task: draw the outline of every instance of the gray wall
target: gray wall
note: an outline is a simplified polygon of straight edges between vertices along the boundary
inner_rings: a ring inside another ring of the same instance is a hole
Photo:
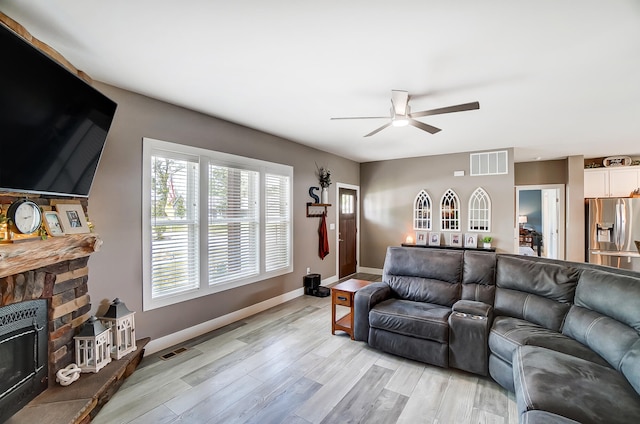
[[[90,260],[89,288],[94,313],[116,297],[121,298],[136,315],[137,336],[158,338],[252,305],[302,287],[302,277],[308,267],[326,279],[335,275],[336,263],[335,231],[329,231],[331,254],[322,261],[318,256],[318,218],[306,218],[305,205],[309,200],[308,187],[317,185],[315,174],[316,163],[327,166],[332,172],[332,181],[359,185],[359,164],[348,160],[270,135],[107,85],[95,83],[96,87],[118,103],[117,113],[108,138],[89,199],[89,216],[104,243],[100,252],[94,254]],[[294,273],[170,306],[146,312],[142,311],[141,191],[142,137],[147,137],[290,165],[294,167]],[[328,215],[327,224],[335,223],[335,205]],[[331,199],[335,199],[335,183],[330,186]]]
[[[414,200],[419,190],[425,189],[432,198],[434,217],[433,231],[439,231],[439,205],[441,197],[448,188],[453,189],[459,196],[462,208],[461,217],[461,233],[468,232],[468,203],[470,195],[478,187],[483,187],[490,196],[492,204],[492,218],[490,235],[494,237],[493,246],[503,252],[514,252],[515,207],[513,150],[509,149],[509,171],[508,175],[475,177],[469,177],[469,154],[465,153],[363,163],[360,174],[362,211],[361,224],[361,266],[375,268],[382,268],[387,245],[399,245],[404,242],[406,236],[414,233],[412,218]],[[465,170],[465,177],[453,177],[455,170]],[[445,236],[448,244],[448,232],[442,232]],[[485,233],[478,233],[480,238]]]
[[[584,262],[585,258],[585,214],[584,191],[584,157],[580,155],[567,157],[566,210],[566,242],[565,244],[566,254],[565,258],[570,261]]]
[[[515,186],[526,185],[566,184],[567,178],[567,159],[556,160],[515,163]]]

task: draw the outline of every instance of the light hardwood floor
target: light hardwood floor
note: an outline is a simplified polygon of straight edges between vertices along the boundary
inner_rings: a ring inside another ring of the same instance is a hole
[[[499,424],[518,423],[515,398],[490,379],[455,370],[448,370],[408,360],[371,349],[365,343],[352,341],[342,332],[331,335],[331,299],[303,296],[181,345],[188,349],[168,360],[160,359],[161,352],[149,356],[94,419],[93,424],[138,423],[279,423],[296,424],[319,423],[494,423]],[[369,274],[358,278],[373,279]]]

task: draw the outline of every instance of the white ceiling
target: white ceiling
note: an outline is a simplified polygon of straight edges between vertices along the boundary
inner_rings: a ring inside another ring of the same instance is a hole
[[[276,135],[361,162],[498,148],[515,147],[515,161],[558,158],[579,154],[591,157],[625,154],[640,156],[640,0],[396,0],[392,1],[196,0],[169,1],[153,0],[0,0],[0,9],[96,80]],[[479,100],[481,110],[418,118],[443,130],[433,136],[414,127],[388,128],[369,139],[362,136],[384,124],[384,120],[330,121],[329,117],[389,115],[391,89],[403,89],[416,96],[409,102],[413,112]]]

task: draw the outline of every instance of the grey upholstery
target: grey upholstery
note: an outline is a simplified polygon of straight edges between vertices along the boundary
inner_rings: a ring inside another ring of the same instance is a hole
[[[443,367],[453,367],[477,374],[489,375],[502,386],[516,394],[521,423],[640,423],[640,274],[594,265],[476,251],[392,247],[387,250],[382,282],[369,285],[356,293],[354,307],[355,338],[387,352]]]
[[[385,260],[382,283],[373,284],[357,292],[354,303],[354,338],[381,350],[443,367],[451,366],[486,375],[488,371],[488,353],[486,340],[491,319],[494,294],[495,267],[495,254],[482,252],[467,252],[460,250],[417,249],[389,247]],[[456,308],[461,313],[450,319],[451,311]]]
[[[533,346],[522,346],[514,354],[514,368],[516,372],[515,386],[518,409],[521,416],[532,410],[539,410],[574,420],[581,423],[593,423],[626,424],[637,423],[640,416],[640,397],[620,373],[610,368],[594,364],[573,356],[547,349]]]

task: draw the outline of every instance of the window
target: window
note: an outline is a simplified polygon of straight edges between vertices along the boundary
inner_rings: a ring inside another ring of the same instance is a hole
[[[441,200],[441,230],[446,231],[460,231],[460,220],[459,216],[460,212],[460,202],[456,193],[451,189],[447,189]]]
[[[490,199],[485,190],[479,187],[472,194],[469,201],[469,230],[471,231],[490,232],[491,203]]]
[[[429,195],[425,190],[421,190],[416,197],[414,203],[414,230],[432,230],[432,203],[431,199]]]
[[[292,271],[292,214],[291,189],[293,181],[293,167],[145,138],[143,150],[143,251],[144,311],[252,283]]]
[[[341,213],[344,214],[354,214],[355,212],[355,197],[353,194],[343,193],[341,195],[340,205]]]

